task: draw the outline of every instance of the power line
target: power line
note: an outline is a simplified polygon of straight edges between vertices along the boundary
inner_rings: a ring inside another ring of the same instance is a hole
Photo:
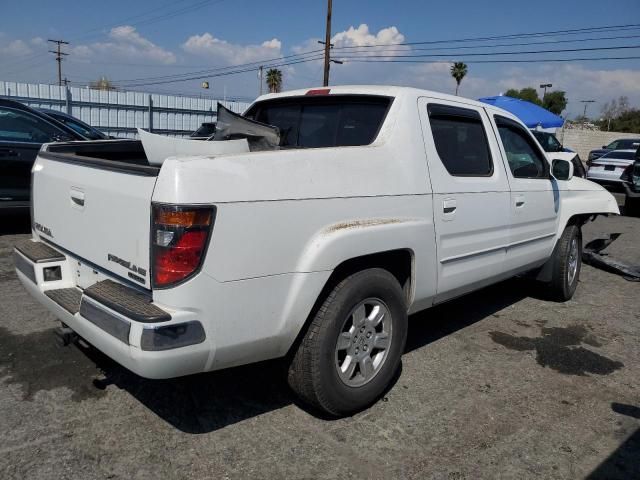
[[[460,39],[452,39],[424,41],[406,42],[390,44],[357,45],[349,46],[336,47],[336,49],[369,48],[373,48],[383,46],[405,46],[450,43],[461,43],[477,41],[488,41],[536,37],[542,37],[551,36],[559,34],[566,35],[575,35],[587,33],[594,33],[600,31],[612,30],[619,31],[634,30],[640,28],[640,24],[627,24],[625,25],[615,25],[575,29],[524,33],[483,37],[472,37]]]
[[[640,48],[640,45],[633,45],[629,46],[592,47],[582,48],[548,50],[526,51],[504,52],[474,52],[461,54],[461,57],[482,56],[518,55],[522,55],[546,53],[562,53],[588,51],[596,51]],[[448,54],[429,54],[407,55],[378,55],[374,54],[365,56],[369,58],[422,58],[445,57],[451,56]],[[354,55],[353,57],[347,56],[341,56],[340,58],[348,59],[353,58],[362,58],[362,55]]]
[[[261,65],[265,65],[271,62],[280,61],[287,59],[300,59],[308,57],[323,51],[322,48],[310,51],[278,57],[240,64],[237,64],[224,67],[214,67],[207,69],[179,74],[155,76],[132,79],[118,80],[121,82],[132,82],[162,79],[169,79],[173,78],[178,79],[182,77],[202,74],[215,73],[226,70],[242,67],[247,67],[252,66],[254,71]]]
[[[516,59],[494,60],[465,60],[465,63],[478,64],[484,63],[488,64],[499,63],[543,63],[583,61],[606,61],[610,60],[614,61],[621,60],[636,60],[640,59],[640,56],[627,56],[625,57],[597,57],[575,58],[551,59],[532,59],[520,60]],[[352,59],[348,60],[348,63],[356,62],[357,63],[435,63],[431,60],[365,60],[369,57],[363,57],[359,59]]]
[[[217,71],[212,70],[169,76],[150,77],[133,81],[127,81],[132,85],[138,86],[171,83],[248,72],[256,69],[253,63],[231,67],[226,67]],[[464,54],[459,60],[468,61],[465,57],[516,55],[525,55],[547,53],[562,53],[627,49],[633,49],[640,48],[640,44],[632,46],[594,47],[569,49],[543,50],[536,50],[513,52],[476,52]],[[377,61],[394,63],[405,62],[411,62],[411,60],[400,60],[402,59],[425,58],[436,58],[449,57],[450,54],[391,55],[359,55],[355,54],[340,57],[347,61],[362,62],[372,59],[386,59]],[[263,65],[272,67],[306,62],[320,59],[319,55],[302,57],[300,56],[309,54],[291,55],[295,58],[288,62],[277,65]],[[491,63],[506,63],[492,59]],[[524,59],[512,63],[525,63]],[[127,80],[119,82],[126,84]],[[488,62],[473,62],[477,63],[490,63]]]
[[[248,67],[235,70],[210,74],[195,76],[184,78],[168,80],[162,80],[139,83],[134,83],[130,84],[114,82],[119,87],[124,88],[134,86],[138,87],[140,86],[155,85],[180,82],[194,80],[198,80],[206,78],[212,78],[249,72],[255,72],[256,68],[254,67]],[[315,56],[315,57],[279,63],[265,64],[263,68],[273,68],[298,64],[313,61],[320,60],[324,57],[320,54]]]
[[[635,39],[640,38],[640,34],[623,36],[601,37],[597,37],[573,39],[549,40],[537,42],[525,42],[489,45],[468,45],[449,47],[417,47],[393,49],[386,47],[372,53],[385,52],[392,52],[421,51],[458,50],[478,48],[492,48],[535,45],[570,43],[574,43],[590,41],[616,40],[621,39]],[[370,46],[364,45],[363,46],[337,47],[337,49],[354,48],[367,48]],[[402,46],[400,44],[390,45],[391,47]],[[352,52],[355,53],[365,53],[363,52]]]

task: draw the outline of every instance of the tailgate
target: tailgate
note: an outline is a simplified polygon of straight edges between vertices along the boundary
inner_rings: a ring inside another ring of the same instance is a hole
[[[114,168],[99,168],[71,160],[51,159],[51,155],[40,153],[33,168],[32,226],[40,237],[65,250],[86,266],[105,270],[135,284],[150,288],[149,264],[150,260],[150,229],[151,199],[157,176],[150,173]]]

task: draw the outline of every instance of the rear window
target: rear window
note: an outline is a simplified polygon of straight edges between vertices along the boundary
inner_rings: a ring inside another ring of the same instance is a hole
[[[599,158],[605,159],[604,158],[616,159],[629,160],[633,160],[635,157],[635,153],[637,152],[628,152],[614,151],[606,154]]]
[[[254,106],[245,116],[253,120],[278,127],[282,133],[281,146],[291,148],[312,148],[367,145],[373,142],[384,121],[391,99],[387,97],[373,96],[348,96],[330,95],[332,96],[294,97],[262,102]]]

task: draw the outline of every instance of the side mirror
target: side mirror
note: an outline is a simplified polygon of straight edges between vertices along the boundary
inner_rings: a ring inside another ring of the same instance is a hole
[[[555,179],[565,181],[569,180],[573,177],[574,171],[573,163],[567,160],[559,159],[554,159],[552,162],[552,174]]]
[[[604,145],[603,144],[602,149],[607,149],[607,147],[608,146]]]

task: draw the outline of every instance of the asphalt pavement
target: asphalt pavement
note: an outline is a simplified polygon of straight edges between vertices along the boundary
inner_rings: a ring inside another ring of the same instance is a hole
[[[528,280],[512,279],[411,317],[407,348],[398,379],[380,402],[354,417],[337,420],[327,419],[299,404],[287,387],[281,362],[276,361],[167,381],[152,381],[139,378],[89,347],[57,347],[52,332],[57,320],[27,294],[14,274],[11,258],[12,245],[28,236],[28,218],[4,217],[0,227],[0,479],[231,479],[252,478],[393,479],[598,478],[640,479],[640,284],[584,265],[576,296],[567,304],[547,301],[542,290]],[[601,218],[584,229],[585,242],[605,233],[621,232],[621,237],[606,250],[614,257],[640,265],[640,219],[634,217]]]

